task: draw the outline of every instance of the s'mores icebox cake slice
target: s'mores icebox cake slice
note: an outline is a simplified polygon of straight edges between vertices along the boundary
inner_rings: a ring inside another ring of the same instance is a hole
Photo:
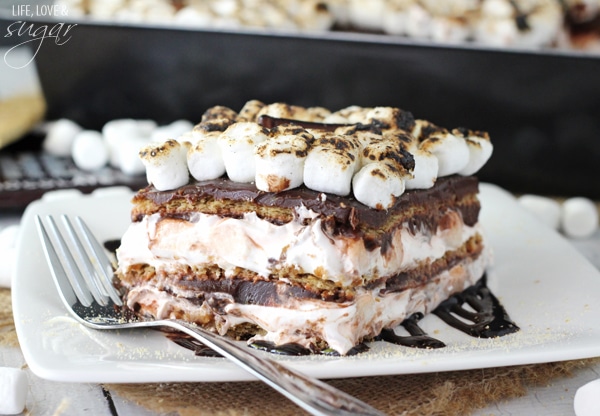
[[[182,319],[231,337],[276,345],[297,344],[312,352],[332,350],[344,356],[359,344],[393,328],[415,313],[427,314],[451,296],[479,282],[490,262],[490,251],[479,221],[478,180],[474,175],[492,155],[492,145],[487,133],[460,128],[449,130],[413,117],[412,113],[392,107],[365,108],[354,106],[333,112],[321,107],[306,108],[280,103],[267,105],[254,99],[237,112],[220,105],[207,110],[193,130],[176,139],[142,148],[140,156],[146,166],[149,185],[133,197],[132,220],[117,252],[118,264],[117,276],[127,307],[140,317]]]

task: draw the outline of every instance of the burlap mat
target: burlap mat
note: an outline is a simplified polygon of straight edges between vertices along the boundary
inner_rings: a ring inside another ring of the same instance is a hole
[[[594,359],[456,372],[327,380],[330,384],[366,402],[390,415],[408,415],[437,416],[464,415],[497,401],[525,395],[528,387],[547,384],[558,378],[571,376],[575,371],[600,362],[600,358]],[[141,384],[109,384],[105,387],[113,393],[155,412],[184,416],[203,415],[227,416],[278,415],[302,415],[302,410],[269,387],[259,382],[237,382],[233,383],[163,383]],[[0,289],[0,345],[18,346],[18,342],[14,328],[9,290]]]

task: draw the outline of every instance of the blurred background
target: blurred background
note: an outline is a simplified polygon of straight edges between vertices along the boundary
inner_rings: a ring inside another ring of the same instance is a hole
[[[21,205],[52,187],[73,186],[73,175],[80,174],[76,185],[82,189],[121,183],[134,188],[145,184],[145,178],[108,166],[98,170],[82,169],[70,162],[68,155],[58,159],[62,167],[54,169],[68,181],[47,183],[45,190],[30,179],[28,189],[14,189],[15,170],[39,163],[38,177],[51,174],[39,154],[50,121],[68,119],[82,128],[100,131],[107,122],[117,119],[146,119],[163,126],[181,119],[196,124],[207,107],[224,105],[238,111],[248,99],[341,109],[350,105],[399,107],[447,128],[464,127],[489,132],[496,150],[479,177],[516,193],[536,193],[555,196],[581,195],[600,200],[600,58],[600,32],[599,1],[505,0],[392,1],[374,0],[272,1],[264,0],[136,0],[0,1],[0,45],[4,59],[0,61],[0,122],[6,126],[17,122],[15,97],[27,96],[34,101],[21,105],[25,120],[17,132],[7,133],[1,150],[0,205]],[[17,70],[15,62],[19,54],[22,62],[33,61]]]

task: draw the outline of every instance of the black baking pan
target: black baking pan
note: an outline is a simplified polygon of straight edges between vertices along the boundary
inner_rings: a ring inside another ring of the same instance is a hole
[[[514,191],[568,196],[577,195],[600,198],[600,82],[600,57],[576,52],[503,50],[469,46],[449,46],[415,42],[402,38],[383,35],[337,32],[310,34],[196,30],[79,22],[72,30],[68,42],[60,45],[48,40],[40,47],[35,58],[41,82],[48,104],[48,119],[71,118],[86,127],[99,129],[106,121],[120,117],[150,118],[164,123],[183,118],[196,122],[207,107],[219,104],[238,109],[250,98],[268,102],[283,101],[300,105],[316,105],[337,109],[350,105],[372,106],[381,105],[401,107],[445,127],[465,127],[489,131],[496,149],[492,158],[480,173],[480,178]],[[15,18],[6,16],[0,23],[0,33],[4,33]],[[16,40],[0,37],[5,44]]]

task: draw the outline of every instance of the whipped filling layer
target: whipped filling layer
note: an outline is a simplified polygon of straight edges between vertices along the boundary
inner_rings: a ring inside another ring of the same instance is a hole
[[[295,343],[309,348],[321,340],[327,342],[330,347],[343,355],[365,338],[377,336],[383,328],[394,328],[410,315],[417,312],[425,314],[429,313],[450,296],[461,291],[474,284],[481,278],[489,261],[490,253],[484,250],[483,254],[474,259],[467,259],[447,270],[443,271],[423,286],[385,294],[380,293],[383,286],[367,290],[359,287],[354,301],[342,303],[329,302],[313,299],[294,299],[284,307],[278,307],[236,303],[230,295],[222,294],[221,304],[226,304],[219,310],[215,310],[205,302],[201,306],[183,298],[174,297],[149,284],[132,288],[128,295],[128,307],[141,306],[141,312],[150,307],[151,311],[158,319],[183,317],[199,322],[209,322],[214,319],[216,330],[223,335],[230,329],[240,324],[251,323],[260,326],[266,333],[256,335],[249,341],[264,340],[280,345],[288,343]]]
[[[424,229],[412,232],[406,227],[401,227],[394,231],[391,240],[392,247],[383,253],[381,246],[369,251],[361,238],[342,236],[333,237],[324,231],[320,218],[312,211],[303,207],[296,209],[295,219],[283,225],[277,225],[259,218],[255,213],[246,213],[243,218],[231,218],[199,213],[192,214],[189,220],[174,218],[164,218],[157,214],[144,217],[141,221],[131,224],[122,238],[117,254],[119,267],[118,273],[125,274],[131,265],[147,264],[164,273],[175,272],[182,266],[217,266],[224,270],[226,278],[234,276],[237,268],[247,269],[267,279],[271,275],[276,275],[279,269],[288,268],[329,280],[343,287],[356,287],[383,276],[388,276],[416,267],[420,262],[440,258],[447,252],[458,249],[471,237],[481,232],[481,225],[466,226],[457,212],[449,210],[441,223],[445,226],[432,233]]]

